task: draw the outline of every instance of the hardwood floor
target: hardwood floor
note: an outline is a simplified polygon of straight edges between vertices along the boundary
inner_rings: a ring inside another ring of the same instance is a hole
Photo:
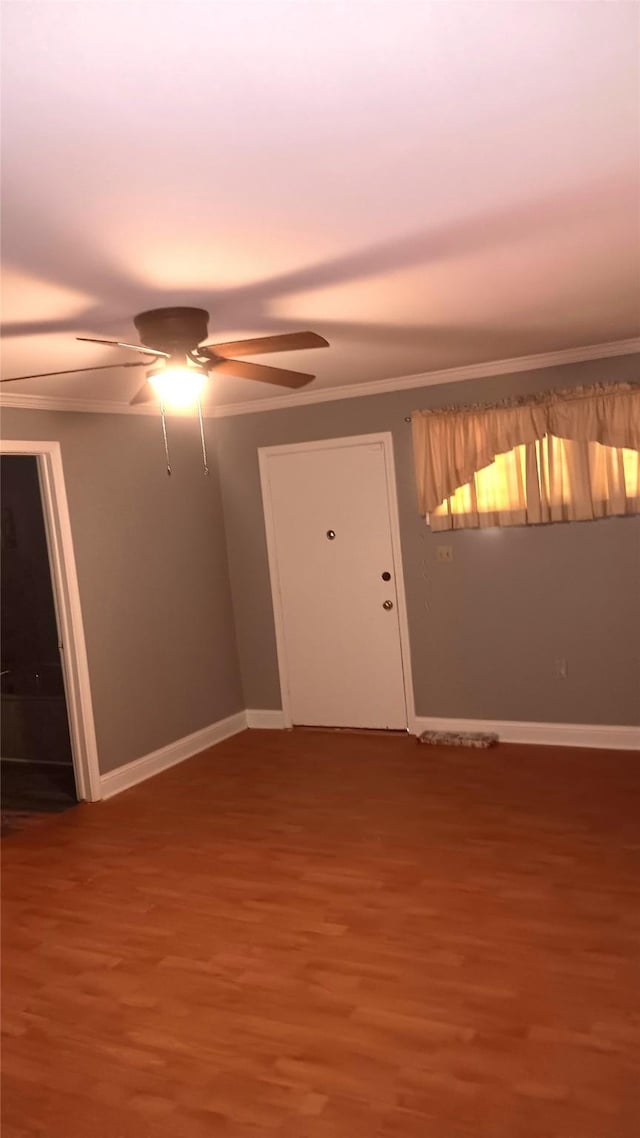
[[[4,841],[4,1138],[579,1138],[636,1138],[640,1130],[639,824],[640,755],[504,745],[488,751],[425,747],[408,737],[252,730],[110,801],[46,819]]]

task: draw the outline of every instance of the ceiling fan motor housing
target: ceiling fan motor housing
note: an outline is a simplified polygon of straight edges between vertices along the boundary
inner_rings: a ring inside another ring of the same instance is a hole
[[[204,309],[188,307],[170,307],[146,311],[135,316],[134,323],[143,345],[167,352],[171,355],[191,351],[208,336],[208,327],[209,313]]]

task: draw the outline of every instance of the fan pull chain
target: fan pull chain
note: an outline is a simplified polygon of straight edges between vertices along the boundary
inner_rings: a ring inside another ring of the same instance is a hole
[[[171,477],[172,471],[169,450],[167,433],[165,411],[164,404],[161,400],[160,407],[162,430],[165,454],[167,470],[167,475]]]
[[[209,475],[209,470],[206,443],[204,431],[204,426],[201,402],[199,398],[197,402],[199,424],[201,445],[202,449],[204,475]]]

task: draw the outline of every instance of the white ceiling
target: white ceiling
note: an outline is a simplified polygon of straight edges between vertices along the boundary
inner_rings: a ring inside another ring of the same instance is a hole
[[[307,327],[328,336],[330,350],[264,357],[261,362],[317,372],[315,390],[632,337],[639,333],[639,249],[638,6],[628,3],[299,0],[176,2],[11,0],[4,5],[3,134],[4,376],[134,359],[125,352],[75,342],[75,335],[135,337],[132,314],[151,307],[192,303],[211,311],[211,341]],[[140,385],[140,372],[119,369],[4,386],[4,391],[126,402]],[[272,398],[283,389],[221,377],[213,383],[217,404]]]

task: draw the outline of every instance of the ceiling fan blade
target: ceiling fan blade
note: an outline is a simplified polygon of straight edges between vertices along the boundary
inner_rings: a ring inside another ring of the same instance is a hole
[[[129,402],[133,406],[159,399],[157,393],[147,379],[144,385],[140,388],[134,396]]]
[[[215,365],[212,374],[219,374],[240,378],[260,381],[292,388],[297,388],[305,385],[315,378],[314,375],[262,365],[258,365],[236,360],[223,360]]]
[[[328,342],[324,337],[309,331],[303,331],[286,334],[274,335],[232,342],[205,345],[204,349],[224,358],[274,352],[311,349],[329,346]]]
[[[76,337],[78,341],[88,342],[120,347],[137,351],[146,354],[158,357],[168,358],[169,354],[165,352],[144,346],[109,340],[85,337]]]
[[[59,376],[84,372],[90,372],[101,370],[150,366],[143,361],[136,361],[134,362],[127,362],[108,365],[98,365],[94,367],[88,367],[43,373],[0,379],[0,383],[16,382],[21,380]]]

